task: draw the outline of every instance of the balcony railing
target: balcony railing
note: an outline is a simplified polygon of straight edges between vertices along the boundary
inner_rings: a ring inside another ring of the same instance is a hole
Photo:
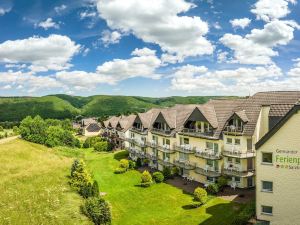
[[[202,131],[197,129],[193,129],[185,128],[181,131],[182,134],[186,134],[186,135],[199,137],[206,136],[213,136],[213,130],[206,130]]]
[[[142,128],[140,128],[132,127],[130,130],[130,131],[145,135],[146,133],[147,135],[147,130]]]
[[[172,130],[171,132],[171,130],[167,130],[155,128],[153,128],[152,127],[151,132],[163,135],[171,135]]]
[[[192,170],[195,169],[196,165],[196,163],[193,163],[187,160],[176,159],[175,161],[174,159],[174,165],[179,166],[177,167],[183,168],[188,170]]]
[[[206,166],[205,168],[197,167],[195,168],[195,172],[202,175],[212,177],[217,177],[221,176],[221,172],[217,170],[214,168]]]
[[[159,145],[158,148],[158,150],[166,153],[175,153],[175,151],[174,146],[166,145],[161,145],[163,146]]]
[[[147,159],[152,160],[157,160],[157,156],[152,153],[146,153],[145,156]]]
[[[135,139],[135,144],[141,147],[146,147],[147,146],[146,141],[136,140]]]
[[[157,148],[158,147],[158,143],[156,141],[152,140],[148,142],[146,142],[146,144],[148,147]]]
[[[215,152],[215,151],[211,149],[199,150],[201,149],[196,149],[196,151],[195,156],[198,157],[207,159],[218,160],[222,158],[220,153],[219,152]]]
[[[242,134],[243,132],[243,127],[239,126],[229,125],[224,127],[226,128],[223,130],[224,133],[229,134]]]
[[[171,159],[167,159],[161,160],[163,159],[158,159],[158,164],[169,167],[173,166],[173,165],[170,160]]]
[[[184,144],[185,145],[176,146],[176,150],[180,152],[188,154],[192,154],[196,152],[196,148],[191,146],[192,145],[188,145]]]
[[[225,156],[231,157],[242,158],[251,158],[256,156],[256,152],[252,150],[250,151],[246,151],[244,152],[239,150],[235,148],[230,149],[232,150],[224,150],[222,154]]]
[[[237,167],[233,167],[227,166],[225,165],[223,170],[223,174],[225,175],[241,177],[249,177],[254,175],[255,174],[255,170],[254,169],[244,170],[240,169],[242,168]]]

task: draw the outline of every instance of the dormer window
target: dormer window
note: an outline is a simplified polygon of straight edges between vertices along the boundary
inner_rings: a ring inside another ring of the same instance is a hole
[[[155,122],[153,126],[153,128],[161,130],[170,130],[169,126],[165,123],[163,123]]]

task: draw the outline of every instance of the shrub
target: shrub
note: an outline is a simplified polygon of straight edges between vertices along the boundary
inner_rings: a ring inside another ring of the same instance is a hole
[[[92,179],[86,168],[86,166],[83,160],[80,160],[76,167],[75,171],[72,172],[72,166],[71,171],[72,174],[70,184],[73,188],[79,192],[80,192],[82,188],[87,188],[85,187],[92,183]]]
[[[106,141],[100,141],[102,142],[98,142],[93,145],[95,146],[93,146],[95,151],[100,151],[98,152],[104,151],[108,151],[108,142]]]
[[[189,206],[192,208],[197,208],[201,206],[203,204],[199,202],[192,202]]]
[[[207,193],[205,189],[199,187],[195,189],[194,192],[194,199],[202,204],[205,204],[207,201]]]
[[[134,169],[136,167],[136,163],[134,161],[130,160],[129,161],[129,169]]]
[[[219,192],[219,188],[218,184],[209,184],[207,188],[208,192],[212,194],[217,194]]]
[[[137,158],[136,164],[136,168],[137,166],[138,168],[142,166],[142,160],[139,158]]]
[[[5,130],[4,129],[1,125],[0,127],[0,130],[1,132]]]
[[[169,179],[172,178],[172,175],[170,167],[164,167],[162,173],[165,179]]]
[[[85,141],[83,145],[84,148],[89,148],[94,147],[95,144],[99,142],[102,142],[103,141],[101,137],[96,136],[94,137],[88,137]]]
[[[80,161],[77,159],[76,158],[73,162],[72,166],[71,167],[71,177],[75,176],[74,175],[74,172],[77,171],[78,167],[79,167]]]
[[[103,199],[99,197],[94,197],[86,200],[84,204],[81,208],[82,212],[89,218],[97,225],[110,225],[111,223],[111,211],[108,203]]]
[[[231,225],[242,225],[247,224],[248,221],[254,216],[255,216],[255,202],[252,202],[248,203],[234,219]]]
[[[14,126],[13,129],[13,133],[15,134],[19,134],[20,133],[20,129],[16,126]]]
[[[220,190],[224,190],[222,189],[227,185],[228,181],[225,177],[222,176],[218,178],[217,183],[219,187]]]
[[[141,186],[146,187],[150,186],[152,183],[152,177],[150,173],[146,170],[142,173],[141,180]]]
[[[150,161],[148,160],[150,159],[144,159],[143,162],[143,164],[148,165]]]
[[[99,189],[97,181],[94,181],[93,184],[89,183],[85,185],[80,188],[79,193],[83,198],[95,197],[99,196]]]
[[[120,162],[119,168],[120,166],[120,168],[124,168],[126,171],[129,167],[129,161],[126,159],[121,159]]]
[[[115,169],[114,173],[117,174],[121,174],[126,172],[126,169],[124,168],[119,167]]]
[[[176,176],[179,175],[179,169],[176,167],[172,167],[171,172],[172,176]]]
[[[160,183],[164,181],[164,175],[160,172],[154,172],[153,175],[153,179],[154,179],[156,183]]]

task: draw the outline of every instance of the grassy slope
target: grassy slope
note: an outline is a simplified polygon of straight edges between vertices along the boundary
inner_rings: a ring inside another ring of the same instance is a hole
[[[213,198],[203,207],[196,209],[184,209],[183,207],[192,202],[192,196],[182,193],[182,190],[163,183],[154,185],[149,188],[143,188],[136,186],[140,181],[140,173],[136,171],[130,171],[125,174],[114,174],[113,171],[118,165],[118,161],[113,158],[113,154],[109,153],[96,154],[89,152],[86,156],[87,163],[90,169],[93,173],[95,179],[99,182],[101,191],[108,194],[104,197],[112,204],[113,214],[113,224],[119,225],[156,224],[165,225],[169,224],[176,225],[194,225],[198,224],[205,225],[229,225],[237,212],[236,210],[239,206],[230,202],[217,198]]]
[[[73,224],[91,224],[80,212],[79,207],[82,202],[81,198],[75,193],[70,191],[66,176],[67,176],[73,159],[54,154],[53,151],[45,147],[20,140],[16,140],[0,145],[1,162],[0,167],[0,224],[60,224],[64,225]]]
[[[31,116],[40,115],[46,118],[61,118],[72,117],[72,115],[79,113],[79,110],[74,107],[68,102],[62,99],[55,96],[44,96],[46,97],[28,98],[22,98],[24,97],[16,98],[0,98],[0,121],[16,121],[21,120],[28,115],[33,115]]]

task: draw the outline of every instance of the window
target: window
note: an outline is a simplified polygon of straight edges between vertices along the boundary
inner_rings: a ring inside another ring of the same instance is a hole
[[[271,153],[262,153],[262,163],[272,164],[273,162],[273,154]]]
[[[170,153],[163,153],[163,160],[170,160]]]
[[[266,206],[262,205],[262,209],[261,209],[263,214],[267,214],[272,215],[273,209],[273,207],[271,206]]]
[[[188,161],[189,159],[189,155],[184,153],[179,152],[181,153],[179,153],[179,159],[181,160],[183,160],[186,161],[184,160]]]
[[[236,158],[235,161],[236,164],[240,164],[240,158]]]
[[[234,178],[235,182],[240,183],[240,177],[236,177]]]
[[[189,139],[187,138],[180,137],[180,145],[186,144],[187,146],[189,143]]]
[[[213,160],[211,160],[207,159],[207,165],[211,167],[215,166],[214,165],[214,164]]]
[[[232,144],[232,138],[227,138],[226,143],[228,144]]]
[[[227,160],[229,163],[232,163],[232,158],[228,157]]]
[[[215,182],[215,178],[211,177],[207,177],[207,181],[211,182]]]
[[[218,143],[208,142],[206,142],[206,148],[210,150],[213,150],[216,154],[218,151]]]
[[[267,181],[262,181],[262,191],[265,192],[272,192],[273,190],[273,182]]]
[[[240,145],[240,139],[235,139],[235,145]]]

